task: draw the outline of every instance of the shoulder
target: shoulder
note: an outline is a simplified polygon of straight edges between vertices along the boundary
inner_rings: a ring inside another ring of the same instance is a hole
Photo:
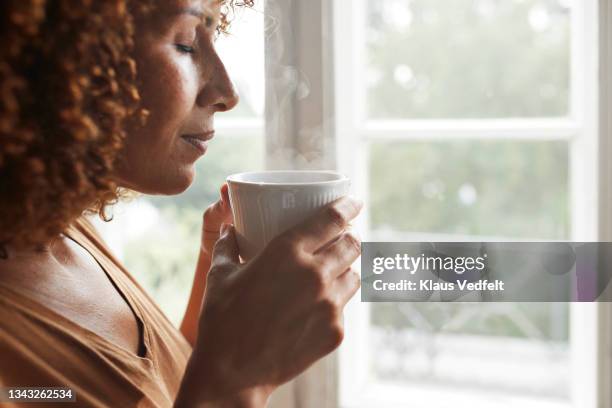
[[[81,215],[72,222],[64,233],[76,241],[82,244],[84,240],[87,241],[100,250],[108,256],[112,257],[112,251],[101,234],[92,221],[89,216]]]

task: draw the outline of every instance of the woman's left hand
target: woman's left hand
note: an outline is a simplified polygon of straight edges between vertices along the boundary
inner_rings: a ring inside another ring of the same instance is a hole
[[[206,279],[211,263],[211,258],[214,246],[220,235],[220,227],[224,224],[233,223],[233,219],[229,197],[228,188],[227,184],[223,184],[220,190],[220,196],[219,200],[207,207],[204,213],[199,256],[196,268],[194,279],[190,296],[186,311],[180,327],[181,331],[189,343],[194,346],[197,335],[197,326],[206,286]]]

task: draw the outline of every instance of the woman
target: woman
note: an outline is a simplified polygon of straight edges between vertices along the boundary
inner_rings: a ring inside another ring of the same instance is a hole
[[[358,288],[359,278],[349,267],[359,254],[359,241],[345,228],[362,205],[351,197],[338,200],[311,219],[278,237],[257,257],[245,265],[239,262],[226,186],[221,187],[221,198],[205,211],[201,247],[188,307],[179,331],[172,326],[148,296],[116,260],[83,214],[87,211],[105,216],[105,210],[129,190],[147,194],[179,194],[193,182],[195,161],[204,154],[214,135],[213,114],[233,108],[239,100],[213,46],[216,35],[227,27],[227,14],[234,5],[214,0],[80,0],[8,0],[0,3],[0,95],[0,362],[0,382],[3,387],[68,387],[76,394],[77,406],[148,406],[263,407],[273,390],[337,347],[342,339],[342,309]]]

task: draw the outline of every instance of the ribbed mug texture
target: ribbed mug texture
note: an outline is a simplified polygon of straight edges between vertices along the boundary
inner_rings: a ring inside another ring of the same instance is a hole
[[[241,257],[246,260],[252,259],[256,255],[276,236],[305,220],[327,204],[349,193],[350,181],[342,176],[337,174],[338,180],[319,182],[287,183],[245,183],[238,181],[231,175],[228,179],[230,200],[233,212],[236,235]],[[308,180],[308,172],[299,172],[304,179]]]

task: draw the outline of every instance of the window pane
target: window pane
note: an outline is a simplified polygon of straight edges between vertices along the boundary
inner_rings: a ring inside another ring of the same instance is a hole
[[[506,304],[486,303],[437,304],[429,303],[409,303],[403,304],[381,303],[374,306],[372,313],[372,324],[379,328],[390,328],[421,329],[431,334],[443,332],[447,333],[519,338],[536,338],[546,341],[567,342],[569,337],[568,326],[568,308],[566,303],[510,303]]]
[[[476,235],[497,238],[569,239],[569,147],[566,141],[508,141],[462,140],[458,141],[371,142],[369,166],[370,177],[369,194],[371,235],[373,239],[395,241],[426,240],[424,234]],[[370,307],[369,337],[371,350],[380,350],[368,360],[372,383],[412,385],[422,390],[432,387],[440,392],[467,389],[499,395],[525,395],[561,402],[569,399],[569,304],[561,303],[373,303]],[[440,395],[437,402],[447,401]]]
[[[391,382],[404,381],[407,386],[417,383],[416,388],[438,387],[442,390],[463,389],[479,390],[493,395],[522,396],[566,400],[570,397],[568,328],[569,308],[568,303],[479,303],[475,304],[393,303],[386,304],[378,303],[372,306],[372,324],[370,328],[371,349],[378,352],[370,360],[369,371],[377,382]]]
[[[371,118],[456,118],[529,117],[554,117],[567,115],[569,107],[570,45],[570,0],[379,0],[367,2],[367,64],[364,81],[367,85],[367,112]]]
[[[570,239],[568,144],[563,141],[520,142],[478,140],[474,141],[432,142],[376,142],[371,144],[369,168],[370,172],[370,225],[375,237],[392,233],[434,233],[516,238],[553,239]]]

